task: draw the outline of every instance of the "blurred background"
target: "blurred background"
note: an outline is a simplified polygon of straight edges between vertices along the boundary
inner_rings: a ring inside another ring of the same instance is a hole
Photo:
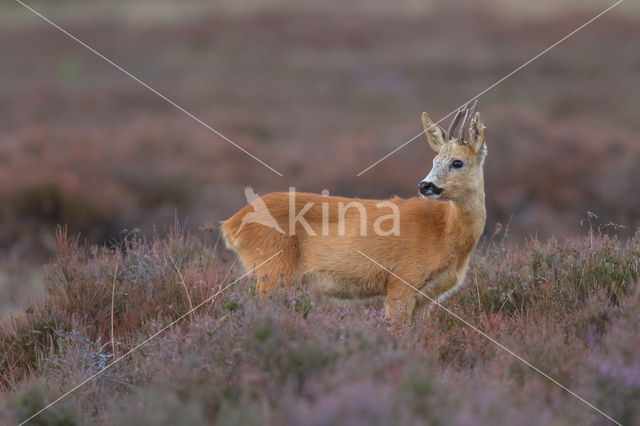
[[[55,250],[55,226],[62,223],[94,244],[120,240],[124,232],[161,233],[176,222],[193,231],[228,217],[245,204],[243,188],[250,184],[260,195],[294,186],[299,190],[355,197],[416,196],[418,182],[429,172],[433,155],[422,136],[360,177],[355,175],[421,131],[420,114],[424,110],[437,120],[606,8],[614,1],[434,1],[418,0],[370,1],[230,0],[207,2],[199,0],[31,1],[27,3],[284,174],[281,178],[11,0],[0,4],[0,286],[0,316],[40,295],[42,268]],[[511,242],[534,236],[543,239],[587,232],[581,222],[593,211],[592,225],[615,223],[626,227],[617,232],[625,237],[640,225],[640,142],[640,101],[640,3],[628,0],[479,99],[488,129],[489,156],[486,163],[487,235],[493,235],[497,223],[508,224]]]

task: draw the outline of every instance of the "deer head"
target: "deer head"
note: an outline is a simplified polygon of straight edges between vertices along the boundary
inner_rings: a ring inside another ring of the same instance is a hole
[[[483,165],[487,151],[485,143],[485,129],[480,112],[475,112],[478,102],[477,100],[470,106],[469,104],[458,110],[447,131],[435,124],[427,113],[423,113],[422,120],[429,145],[437,154],[433,161],[433,166],[430,172],[418,185],[420,196],[432,199],[439,199],[455,201],[464,201],[468,196],[483,190]],[[464,132],[468,125],[468,139],[463,138]],[[456,128],[462,122],[458,135],[454,135]]]

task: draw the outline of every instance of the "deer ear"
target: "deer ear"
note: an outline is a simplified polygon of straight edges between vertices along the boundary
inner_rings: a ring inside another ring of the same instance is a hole
[[[476,112],[470,123],[469,128],[469,139],[468,144],[474,152],[478,153],[482,148],[484,144],[485,138],[485,130],[486,128],[483,122],[481,114],[478,112]]]
[[[442,128],[441,128],[436,124],[431,119],[428,114],[423,112],[422,117],[422,121],[424,129],[427,135],[428,142],[431,147],[435,152],[439,153],[442,146],[446,141],[445,134]]]

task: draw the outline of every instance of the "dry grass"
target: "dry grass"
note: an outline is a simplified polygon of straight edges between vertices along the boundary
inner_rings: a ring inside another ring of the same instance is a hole
[[[111,302],[111,324],[110,333],[111,341],[110,339],[113,360],[117,360],[117,349],[115,337],[114,326],[114,321],[115,299],[115,289],[117,280],[118,270],[118,266],[119,258],[116,258],[116,262],[114,270],[114,276],[112,285]]]

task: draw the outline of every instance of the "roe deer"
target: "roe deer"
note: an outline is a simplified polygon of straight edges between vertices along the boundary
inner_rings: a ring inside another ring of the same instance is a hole
[[[461,285],[464,279],[471,253],[483,231],[486,217],[483,171],[483,165],[487,150],[485,144],[485,128],[480,113],[475,113],[477,102],[460,109],[446,132],[423,113],[422,120],[429,144],[436,153],[431,171],[418,185],[420,198],[379,200],[354,199],[307,193],[271,193],[246,206],[221,225],[226,246],[237,253],[245,269],[249,270],[281,250],[280,254],[261,267],[257,274],[257,283],[260,294],[266,297],[282,278],[288,286],[297,278],[310,283],[326,294],[342,298],[385,296],[385,314],[388,319],[410,317],[418,300],[416,291],[360,254],[358,250],[378,261],[395,274],[420,289],[434,299],[441,300]],[[247,194],[256,199],[257,195],[248,187]],[[460,121],[461,127],[457,137],[453,134]],[[462,137],[468,124],[468,140]],[[269,220],[259,220],[261,216]]]

